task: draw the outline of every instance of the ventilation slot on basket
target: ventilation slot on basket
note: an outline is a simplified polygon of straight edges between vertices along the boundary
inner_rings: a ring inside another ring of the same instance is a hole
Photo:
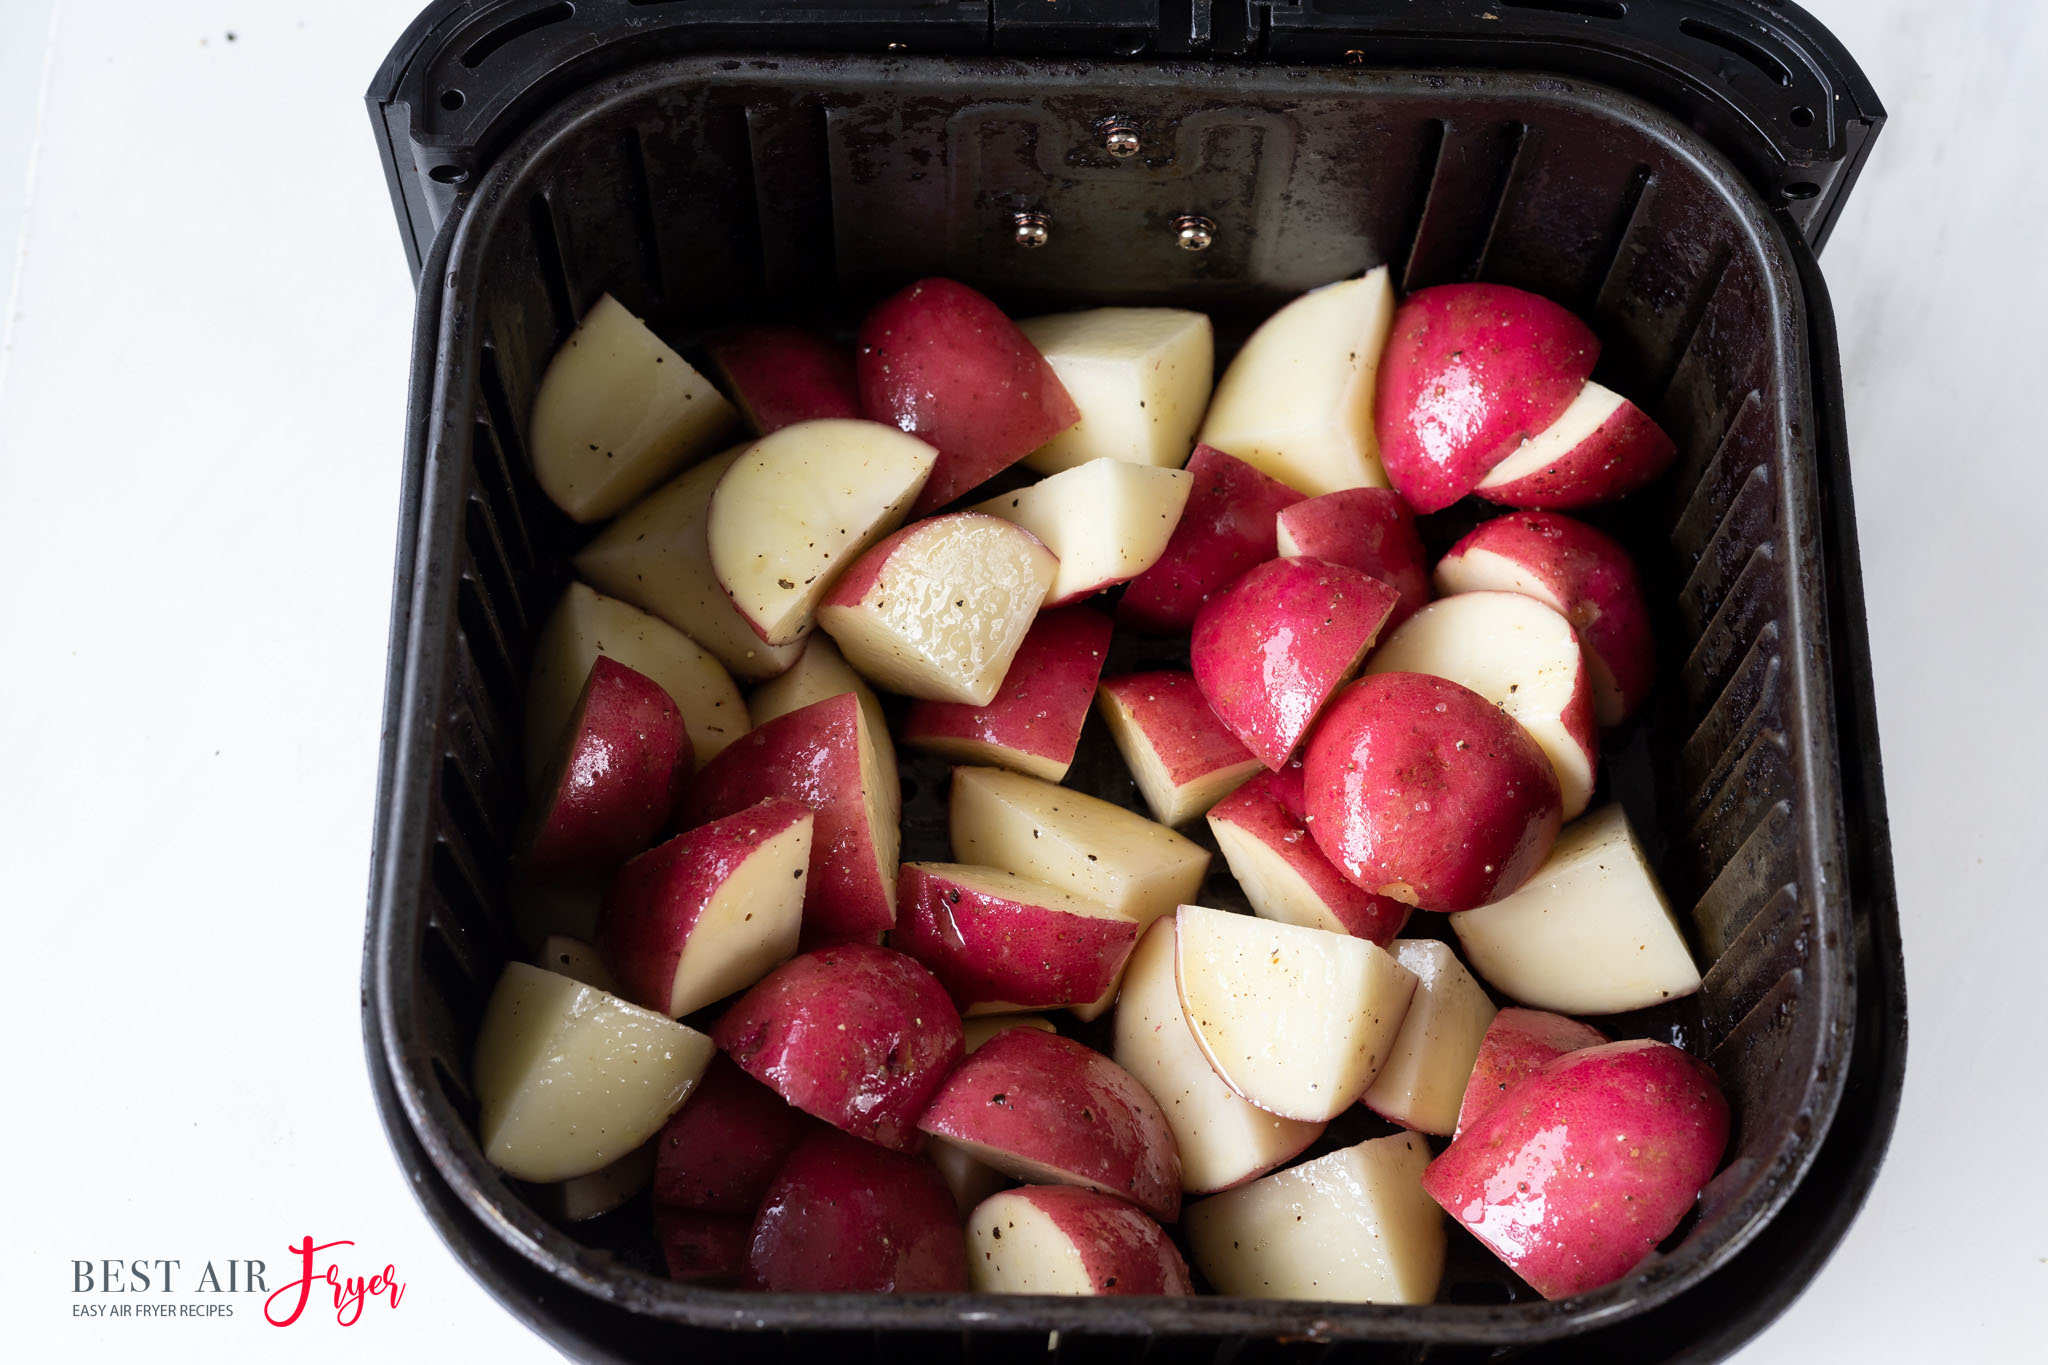
[[[1782,977],[1806,964],[1812,952],[1812,928],[1810,916],[1793,886],[1781,888],[1733,941],[1708,972],[1701,992],[1705,1005],[1703,1019],[1710,1047],[1718,1047]]]
[[[515,585],[524,581],[541,563],[533,534],[520,505],[510,464],[488,418],[477,420],[472,433],[472,460],[476,488],[488,504],[490,522],[505,553]],[[526,606],[522,599],[521,609],[524,616]]]
[[[1689,632],[1696,637],[1722,604],[1732,578],[1754,555],[1775,559],[1774,536],[1776,528],[1777,504],[1768,466],[1759,465],[1742,484],[1740,494],[1731,502],[1707,546],[1702,550],[1678,596],[1678,605]]]
[[[807,100],[795,104],[749,105],[746,112],[763,278],[770,295],[792,297],[802,292],[830,295],[837,263],[837,234],[828,127],[823,105]]]
[[[1701,276],[1697,290],[1689,299],[1670,350],[1656,365],[1655,372],[1659,376],[1651,386],[1651,390],[1664,395],[1665,401],[1660,406],[1660,411],[1668,409],[1669,402],[1685,361],[1702,331],[1710,309],[1731,264],[1732,254],[1725,247],[1718,250],[1712,263]]]
[[[573,17],[575,12],[574,5],[565,1],[519,16],[489,31],[476,39],[462,52],[460,60],[465,68],[475,69],[498,50],[521,37]]]
[[[452,827],[443,833],[460,838],[466,848],[488,856],[494,862],[503,860],[510,852],[506,829],[500,818],[488,809],[479,794],[478,782],[453,755],[443,757],[440,790],[445,817]]]
[[[1648,219],[1655,178],[1650,167],[1638,166],[1632,174],[1615,217],[1614,246],[1608,254],[1608,263],[1586,300],[1583,312],[1597,315],[1606,311],[1604,306],[1618,280],[1623,279],[1637,252],[1644,248],[1640,238],[1642,226]]]
[[[1475,278],[1488,278],[1488,264],[1500,235],[1503,222],[1514,199],[1519,176],[1526,161],[1532,135],[1527,123],[1515,123],[1507,126],[1511,144],[1495,196],[1495,204],[1488,221],[1485,240],[1481,248],[1475,272]]]
[[[1681,791],[1689,795],[1688,808],[1697,809],[1700,795],[1727,754],[1746,744],[1751,734],[1768,718],[1775,717],[1783,660],[1778,648],[1779,628],[1775,621],[1767,623],[1727,685],[1680,752],[1679,771]]]
[[[1693,918],[1705,962],[1716,962],[1751,919],[1781,890],[1798,884],[1794,867],[1799,842],[1789,802],[1780,802],[1767,811],[1732,858],[1728,859],[1694,907]]]
[[[464,575],[458,584],[458,617],[461,641],[471,660],[475,675],[481,682],[493,706],[501,712],[507,711],[518,690],[509,646],[487,608],[474,579]]]
[[[636,238],[644,254],[644,278],[650,282],[657,304],[665,303],[668,297],[664,258],[655,217],[654,192],[649,178],[641,132],[637,126],[626,129],[623,139],[624,194],[628,202]]]
[[[512,567],[503,544],[493,525],[489,507],[480,491],[473,491],[465,507],[465,549],[467,553],[467,567],[479,585],[483,601],[490,611],[494,620],[503,624],[509,637],[507,642],[515,658],[521,653],[529,623],[526,618],[525,605],[518,592]]]
[[[1702,474],[1691,485],[1692,490],[1670,536],[1670,542],[1687,561],[1698,557],[1725,515],[1728,506],[1740,492],[1742,481],[1767,467],[1772,435],[1762,427],[1764,409],[1759,391],[1752,389],[1745,397]]]
[[[1680,32],[1701,42],[1714,46],[1743,60],[1779,87],[1789,87],[1792,83],[1792,72],[1782,60],[1752,39],[1713,24],[1692,18],[1684,18],[1679,23]]]
[[[1700,635],[1687,660],[1683,676],[1690,702],[1700,706],[1719,694],[1764,627],[1776,620],[1782,611],[1784,585],[1772,545],[1764,543],[1752,553],[1730,591]]]
[[[1752,831],[1768,811],[1785,804],[1785,798],[1795,794],[1796,783],[1791,772],[1788,737],[1781,728],[1761,728],[1724,771],[1704,802],[1691,830],[1693,851],[1705,867],[1718,867]]]
[[[1408,291],[1432,285],[1474,279],[1510,186],[1514,166],[1528,128],[1521,121],[1464,127],[1445,122],[1427,198],[1403,274],[1403,288]]]
[[[554,322],[554,339],[558,342],[567,336],[578,320],[571,298],[567,273],[551,206],[546,195],[537,195],[529,202],[529,219],[533,249],[541,280],[548,298]]]
[[[480,1107],[453,1068],[439,1056],[432,1058],[431,1067],[442,1096],[459,1117],[465,1126],[473,1129],[477,1121]]]

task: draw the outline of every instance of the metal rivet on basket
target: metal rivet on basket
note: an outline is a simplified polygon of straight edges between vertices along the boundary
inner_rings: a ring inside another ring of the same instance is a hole
[[[908,50],[908,45],[902,42],[890,42],[886,44],[886,50],[893,52],[903,52]]]
[[[1361,50],[1357,49],[1347,49],[1343,55],[1347,64],[1363,64],[1367,55]]]
[[[1130,120],[1114,116],[1100,125],[1105,150],[1112,158],[1125,159],[1136,155],[1143,149],[1138,130]]]
[[[1188,251],[1202,251],[1208,249],[1213,243],[1216,231],[1216,225],[1213,220],[1201,215],[1183,215],[1175,220],[1176,243],[1182,249]]]
[[[1042,211],[1016,211],[1012,216],[1014,227],[1014,240],[1018,246],[1026,248],[1037,248],[1045,246],[1049,240],[1049,215]]]

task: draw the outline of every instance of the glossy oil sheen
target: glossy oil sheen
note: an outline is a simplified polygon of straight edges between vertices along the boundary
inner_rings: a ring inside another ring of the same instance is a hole
[[[1158,1104],[1137,1080],[1105,1056],[1065,1036],[1021,1028],[1004,1032],[987,1042],[956,1069],[933,1100],[920,1125],[934,1135],[983,1144],[1066,1173],[1072,1181],[1130,1201],[1162,1221],[1173,1222],[1180,1210],[1180,1163],[1169,1125]]]
[[[800,955],[770,973],[729,1009],[713,1033],[717,1045],[745,1070],[795,1106],[857,1136],[896,1150],[915,1151],[922,1145],[917,1119],[965,1050],[960,1018],[944,989],[925,968],[901,953],[868,944],[848,944]]]
[[[853,693],[843,693],[783,715],[741,737],[699,773],[679,811],[679,824],[693,825],[738,812],[772,797],[786,797],[810,807],[816,815],[803,912],[806,937],[871,933],[893,924],[894,847],[878,850],[867,783],[860,757],[860,702]]]
[[[1102,908],[1076,906],[1069,894],[1017,877],[1015,888],[996,889],[1008,875],[941,864],[906,863],[900,870],[898,888],[899,921],[890,943],[922,963],[940,980],[960,1007],[996,1001],[1033,1010],[1094,1002],[1115,983],[1138,933],[1135,921]]]
[[[1413,911],[1408,904],[1358,888],[1326,857],[1310,833],[1300,763],[1291,763],[1284,768],[1257,775],[1209,811],[1210,822],[1233,824],[1275,852],[1346,932],[1384,947],[1400,933]]]
[[[1412,511],[1398,493],[1388,488],[1354,488],[1326,494],[1284,507],[1276,517],[1279,554],[1316,558],[1360,570],[1393,587],[1401,596],[1383,629],[1390,631],[1432,599],[1426,556]]]
[[[950,279],[932,278],[916,282],[873,308],[860,328],[856,363],[862,407],[868,417],[893,424],[938,448],[939,459],[911,511],[914,517],[947,505],[1080,420],[1080,412],[1047,361],[1000,308],[973,289]]]
[[[1012,660],[994,699],[981,708],[966,703],[914,700],[900,729],[904,744],[954,757],[998,763],[1050,781],[1062,780],[1073,760],[1115,628],[1108,618],[1087,607],[1075,606],[1040,612]]]
[[[1638,1039],[1584,1049],[1553,1059],[1512,1090],[1493,1111],[1465,1130],[1423,1175],[1424,1189],[1460,1224],[1547,1298],[1556,1299],[1605,1285],[1627,1274],[1673,1231],[1719,1163],[1729,1135],[1730,1112],[1711,1067],[1666,1043]]]
[[[1337,697],[1308,749],[1302,778],[1314,837],[1323,851],[1355,885],[1436,911],[1454,911],[1484,905],[1519,886],[1541,865],[1561,825],[1557,775],[1544,753],[1519,725],[1477,694],[1445,679],[1414,673],[1385,673],[1366,678]]]
[[[1282,768],[1303,740],[1327,701],[1355,670],[1399,600],[1395,589],[1355,569],[1307,558],[1273,559],[1251,570],[1203,605],[1195,619],[1190,650],[1193,672],[1202,693],[1217,716],[1268,769]]]
[[[785,1157],[805,1135],[820,1126],[815,1118],[792,1106],[721,1053],[714,1058],[686,1104],[670,1120],[656,1139],[656,1160],[651,1195],[656,1206],[751,1217]]]
[[[1188,629],[1207,596],[1276,554],[1276,515],[1281,509],[1301,501],[1303,495],[1224,452],[1203,444],[1195,449],[1186,468],[1195,478],[1181,517],[1160,559],[1128,585],[1118,607],[1117,622],[1132,630],[1159,634]]]
[[[902,1293],[965,1291],[967,1283],[964,1241],[955,1202],[939,1171],[925,1158],[888,1151],[837,1132],[827,1131],[810,1136],[793,1151],[770,1187],[755,1218],[740,1288],[776,1292],[847,1292]]]
[[[1458,1133],[1478,1122],[1505,1098],[1508,1092],[1544,1064],[1568,1052],[1604,1044],[1610,1040],[1596,1028],[1560,1014],[1511,1006],[1498,1012],[1484,1036],[1467,1085],[1457,1121]]]
[[[862,417],[852,349],[818,332],[792,326],[762,325],[735,328],[706,339],[705,348],[757,435],[765,435],[803,420]]]
[[[602,876],[653,842],[670,815],[693,766],[692,747],[679,711],[670,695],[645,675],[602,654],[594,661],[556,763],[556,778],[541,788],[548,796],[532,817],[522,871],[537,880],[576,880]]]
[[[1399,307],[1379,372],[1375,416],[1383,463],[1390,482],[1418,512],[1440,511],[1472,490],[1492,467],[1562,414],[1591,373],[1601,346],[1591,330],[1570,311],[1533,293],[1497,284],[1453,284],[1418,290]]]
[[[1072,1242],[1094,1294],[1188,1295],[1194,1293],[1186,1262],[1157,1222],[1125,1201],[1074,1186],[1024,1186],[996,1198],[1027,1203]]]

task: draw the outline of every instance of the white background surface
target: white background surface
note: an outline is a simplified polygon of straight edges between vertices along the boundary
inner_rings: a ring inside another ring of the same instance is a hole
[[[406,1189],[375,1120],[357,1033],[358,968],[405,396],[411,294],[360,94],[415,0],[331,4],[0,0],[0,249],[7,292],[0,369],[0,895],[15,938],[1,1147],[14,1180],[0,1269],[8,1354],[17,1359],[428,1359],[438,1352],[548,1358],[443,1252]],[[2047,1124],[2038,989],[2048,932],[2040,888],[2048,860],[2040,514],[2048,487],[2038,414],[2048,371],[2047,175],[2037,77],[2048,64],[2048,7],[2026,0],[1811,0],[1870,73],[1892,116],[1824,262],[1840,316],[1864,565],[1912,999],[1911,1073],[1891,1157],[1866,1212],[1810,1292],[1741,1362],[2037,1359],[2031,1309],[2048,1284],[2048,1206],[2035,1149]],[[355,1239],[350,1270],[397,1266],[407,1296],[344,1330],[319,1311],[284,1333],[262,1326],[253,1298],[228,1322],[74,1321],[72,1258],[268,1259],[305,1235]]]

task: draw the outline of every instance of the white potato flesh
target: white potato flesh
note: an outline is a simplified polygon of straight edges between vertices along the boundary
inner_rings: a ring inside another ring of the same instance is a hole
[[[994,768],[962,767],[954,770],[949,810],[952,853],[960,862],[992,867],[1059,887],[1133,918],[1142,928],[1198,893],[1210,856],[1194,842],[1123,807],[1035,778]]]
[[[1620,394],[1588,380],[1574,399],[1551,425],[1523,441],[1514,452],[1488,472],[1477,486],[1482,489],[1503,486],[1540,471],[1565,456],[1597,431],[1626,401]]]
[[[1179,468],[1187,459],[1210,396],[1213,373],[1213,332],[1205,314],[1165,308],[1103,308],[1023,320],[1018,327],[1046,358],[1081,413],[1081,419],[1025,459],[1026,466],[1047,475],[1103,457],[1131,464]]]
[[[525,747],[530,780],[544,779],[596,659],[602,654],[640,672],[665,690],[678,707],[691,741],[698,769],[750,729],[745,703],[734,680],[718,659],[671,625],[620,600],[600,594],[582,583],[572,583],[559,601],[536,642],[528,683]]]
[[[944,1179],[963,1217],[1006,1184],[1005,1176],[951,1140],[928,1135],[925,1151]]]
[[[1236,1093],[1266,1111],[1305,1122],[1326,1122],[1361,1098],[1388,1058],[1416,986],[1415,977],[1384,950],[1365,939],[1186,904],[1175,920],[1175,973],[1181,1008],[1191,1033],[1218,1076]]]
[[[615,1162],[652,1137],[688,1096],[715,1051],[709,1036],[558,974],[517,962],[508,964],[486,1008],[478,1035],[474,1070],[475,1092],[480,1105],[479,1137],[488,1161],[516,1178],[536,1182],[562,1181],[591,1173]]]
[[[707,535],[708,511],[713,490],[741,451],[735,448],[704,461],[635,503],[575,557],[577,574],[596,589],[660,617],[715,655],[737,678],[755,680],[775,677],[795,662],[803,645],[770,646],[755,633],[719,584],[711,566]]]
[[[850,691],[859,701],[882,790],[888,798],[892,822],[901,816],[901,788],[898,760],[885,715],[875,692],[846,662],[828,636],[814,632],[797,648],[798,655],[783,674],[755,688],[748,698],[749,715],[755,729],[781,715]]]
[[[539,1212],[559,1223],[581,1222],[614,1211],[649,1185],[656,1163],[658,1143],[650,1142],[594,1173],[561,1182],[535,1186],[528,1193],[529,1200]]]
[[[1443,1212],[1421,1187],[1421,1176],[1431,1157],[1426,1139],[1407,1132],[1364,1142],[1191,1205],[1182,1218],[1193,1262],[1221,1294],[1258,1298],[1421,1305],[1435,1300],[1447,1249]]]
[[[852,419],[823,419],[793,424],[752,443],[729,467],[712,494],[707,520],[707,545],[714,574],[743,617],[770,645],[786,645],[801,639],[811,627],[813,611],[841,570],[899,523],[920,492],[937,458],[937,450],[892,426]]]
[[[1613,803],[1563,828],[1547,860],[1520,890],[1493,904],[1449,917],[1469,963],[1484,980],[1520,1004],[1561,1013],[1601,1015],[1648,1007],[1696,992],[1702,981],[1680,928],[1621,806]]]
[[[932,518],[874,553],[885,557],[856,603],[819,607],[818,622],[857,671],[887,690],[913,697],[983,706],[993,700],[1056,575],[1059,561],[1038,539],[1002,519],[971,513]]]
[[[1559,781],[1563,819],[1570,820],[1585,810],[1595,785],[1597,739],[1591,715],[1591,679],[1577,635],[1567,618],[1538,600],[1513,592],[1488,591],[1457,594],[1428,604],[1405,621],[1367,658],[1366,674],[1402,671],[1429,674],[1453,681],[1488,699],[1521,724],[1548,757]]]
[[[1455,1131],[1464,1093],[1485,1034],[1497,1011],[1485,992],[1445,942],[1402,938],[1389,945],[1395,959],[1417,977],[1418,986],[1389,1057],[1362,1099],[1378,1114],[1411,1130],[1447,1136]]]
[[[1337,933],[1349,932],[1317,891],[1286,858],[1263,839],[1238,824],[1218,818],[1212,813],[1207,822],[1233,876],[1255,913],[1266,919]],[[1300,837],[1309,840],[1305,828]]]
[[[1116,1006],[1113,1059],[1143,1084],[1162,1109],[1173,1132],[1181,1159],[1183,1189],[1196,1194],[1229,1188],[1275,1168],[1301,1152],[1321,1134],[1325,1125],[1286,1119],[1257,1108],[1231,1090],[1213,1070],[1182,1015],[1175,978],[1173,924],[1163,919],[1144,932],[1128,960]]]
[[[1314,496],[1349,488],[1388,486],[1379,458],[1373,407],[1378,366],[1391,328],[1395,305],[1388,267],[1382,266],[1359,278],[1335,283],[1302,295],[1269,318],[1244,345],[1219,382],[1201,429],[1200,440],[1241,460],[1306,495]]]
[[[1047,605],[1061,605],[1140,575],[1161,557],[1180,518],[1194,480],[1185,470],[1141,466],[1104,458],[1071,468],[1024,488],[982,502],[972,509],[1018,524],[1042,541],[1058,558],[1058,571],[1046,597]]]
[[[992,1195],[973,1210],[966,1227],[970,1288],[979,1293],[1044,1294],[1087,1296],[1098,1293],[1074,1238],[1026,1196],[1015,1192]]]
[[[599,990],[618,994],[618,984],[603,964],[597,951],[589,942],[561,934],[551,934],[544,941],[535,963],[543,969],[562,975]]]
[[[738,422],[738,413],[719,391],[608,293],[600,297],[556,353],[542,376],[531,413],[530,438],[535,476],[546,494],[573,519],[585,523],[609,518],[690,461],[710,451]]]
[[[719,885],[701,909],[683,945],[672,984],[669,1015],[684,1016],[751,985],[797,952],[805,885],[803,875],[810,861],[814,820],[808,815],[755,846]]]
[[[1098,689],[1098,709],[1117,749],[1154,818],[1167,826],[1180,826],[1204,812],[1265,768],[1261,761],[1248,755],[1241,761],[1227,764],[1176,782],[1155,745],[1153,736],[1140,724],[1123,696],[1111,688]]]

